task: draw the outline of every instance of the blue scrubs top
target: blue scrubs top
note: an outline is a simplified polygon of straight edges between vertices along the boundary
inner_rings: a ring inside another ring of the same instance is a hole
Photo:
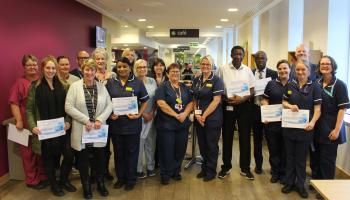
[[[347,87],[345,83],[333,76],[333,78],[329,85],[328,85],[322,89],[322,104],[321,111],[322,109],[321,115],[316,125],[316,129],[315,140],[320,143],[330,144],[334,143],[335,144],[341,144],[347,141],[346,140],[345,125],[343,124],[339,133],[338,139],[332,142],[328,137],[329,134],[335,127],[337,119],[337,116],[339,109],[350,108],[350,105],[348,96]],[[316,82],[323,88],[322,84],[323,80],[321,79]]]
[[[121,82],[118,77],[108,79],[106,86],[107,89],[111,98],[138,96],[137,97],[139,104],[147,101],[149,98],[147,91],[142,81],[138,80],[132,73],[124,86],[122,86]],[[140,134],[142,127],[142,117],[135,119],[130,119],[124,115],[123,116],[119,116],[117,120],[108,119],[109,129],[112,134],[127,135],[132,134]]]
[[[287,101],[293,105],[297,105],[299,109],[303,109],[310,110],[309,119],[310,120],[312,119],[314,111],[314,106],[322,103],[321,93],[321,89],[318,83],[314,82],[313,83],[310,79],[301,89],[297,80],[293,80],[286,84],[286,89],[283,95],[283,100]],[[303,141],[311,141],[313,137],[314,130],[308,131],[303,130],[305,129],[287,128],[283,128],[284,136],[294,140]]]
[[[284,85],[282,84],[279,78],[278,78],[268,82],[267,86],[266,86],[264,91],[263,98],[268,99],[269,101],[269,105],[280,104],[282,104],[282,98],[286,88],[287,83],[286,85]],[[270,130],[276,132],[280,132],[282,131],[281,122],[270,122],[264,127],[268,130]]]
[[[175,91],[171,85],[170,81],[166,81],[158,87],[156,91],[155,97],[155,101],[163,100],[177,113],[182,113],[190,102],[192,102],[192,94],[189,88],[183,83],[179,83],[179,88],[181,91],[181,103],[176,101],[177,97],[177,92],[179,95],[179,91]],[[157,129],[168,130],[172,130],[187,129],[190,125],[190,121],[188,116],[182,124],[175,118],[166,114],[158,106],[157,110],[157,114],[155,118],[155,124]]]
[[[222,79],[218,77],[212,73],[207,80],[203,82],[203,78],[202,76],[195,78],[192,85],[192,89],[194,97],[197,101],[197,108],[194,109],[198,109],[202,110],[202,114],[203,114],[210,104],[215,96],[223,95],[224,91],[224,87]],[[223,120],[222,108],[221,103],[220,103],[212,113],[207,117],[205,122],[205,126],[210,127],[221,127]]]

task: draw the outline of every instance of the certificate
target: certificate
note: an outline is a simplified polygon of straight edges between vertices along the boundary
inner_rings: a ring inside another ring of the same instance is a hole
[[[82,142],[83,144],[87,143],[91,143],[100,142],[105,143],[107,142],[108,134],[108,125],[101,125],[101,128],[99,129],[91,129],[88,133],[84,127],[83,129],[82,138]]]
[[[309,121],[309,110],[300,110],[297,112],[293,112],[289,109],[283,109],[282,112],[282,127],[287,128],[297,128],[304,129],[307,125]]]
[[[281,121],[282,115],[282,108],[283,110],[282,104],[276,104],[274,105],[262,105],[261,108],[261,121],[263,122],[267,121],[270,122],[274,122]]]
[[[267,85],[270,80],[271,82],[271,77],[267,78],[261,79],[257,79],[255,82],[254,92],[255,90],[255,96],[258,96],[263,94],[266,86]]]
[[[14,125],[10,123],[8,129],[8,140],[10,140],[16,143],[26,146],[28,146],[29,136],[31,133],[30,131],[26,129],[18,130],[15,125]]]
[[[137,97],[135,96],[131,97],[126,97],[112,98],[113,109],[113,113],[117,115],[136,114],[138,114],[138,104]]]
[[[54,119],[47,120],[43,120],[37,121],[37,126],[40,131],[40,133],[38,136],[39,140],[43,140],[51,138],[59,137],[60,136],[65,135],[65,131],[64,128],[65,124],[64,119],[63,117]]]
[[[248,95],[250,95],[249,85],[248,82],[246,82],[242,80],[235,80],[237,81],[232,81],[228,84],[226,88],[227,92],[227,97],[232,97],[233,95],[237,95],[242,97]]]

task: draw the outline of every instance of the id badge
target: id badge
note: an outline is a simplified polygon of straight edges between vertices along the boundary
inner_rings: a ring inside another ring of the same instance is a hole
[[[195,110],[194,114],[197,115],[202,115],[202,110],[198,109],[195,109]]]
[[[178,104],[182,104],[182,102],[181,98],[176,98],[176,101]]]
[[[226,111],[234,111],[234,107],[232,106],[226,106]]]
[[[183,105],[181,104],[175,104],[175,109],[179,111],[181,111],[183,109]]]

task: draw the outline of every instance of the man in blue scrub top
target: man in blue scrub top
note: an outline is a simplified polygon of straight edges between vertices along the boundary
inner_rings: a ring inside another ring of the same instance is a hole
[[[144,84],[131,73],[131,67],[127,58],[123,57],[117,64],[116,68],[117,76],[108,80],[106,86],[111,98],[128,97],[136,96],[139,104],[139,113],[137,114],[117,115],[113,113],[110,118],[108,123],[110,127],[109,130],[112,138],[114,153],[114,158],[116,174],[118,179],[114,186],[117,190],[125,185],[125,190],[132,190],[136,183],[136,176],[138,157],[139,149],[140,135],[142,128],[142,120],[141,116],[146,108],[149,97]]]
[[[159,150],[159,152],[161,183],[165,185],[169,184],[170,177],[177,181],[181,180],[182,178],[180,173],[182,161],[185,155],[187,144],[189,128],[191,123],[188,116],[192,110],[193,103],[192,102],[192,95],[189,88],[184,84],[179,82],[180,78],[180,66],[174,62],[167,69],[167,73],[169,80],[160,85],[156,90],[155,99],[158,105],[157,114],[155,119],[155,123],[157,131],[157,139]]]

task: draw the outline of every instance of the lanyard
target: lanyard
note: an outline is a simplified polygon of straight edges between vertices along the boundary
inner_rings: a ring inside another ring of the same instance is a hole
[[[176,102],[180,104],[182,104],[181,92],[181,88],[179,84],[178,92],[177,90],[176,90],[172,83],[170,83],[173,90],[176,95]]]
[[[90,92],[85,83],[83,85],[91,99],[92,105],[92,107],[93,115],[97,114],[95,112],[95,81],[93,84],[92,91],[92,95]]]

